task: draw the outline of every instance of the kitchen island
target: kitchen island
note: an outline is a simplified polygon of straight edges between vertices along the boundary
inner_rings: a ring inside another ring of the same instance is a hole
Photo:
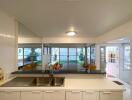
[[[73,99],[80,100],[123,100],[123,91],[125,90],[123,86],[121,85],[119,85],[110,80],[106,78],[71,78],[66,77],[64,82],[64,86],[58,87],[50,87],[34,86],[36,87],[25,85],[30,83],[32,79],[31,77],[29,78],[18,77],[20,78],[18,82],[11,85],[12,86],[1,85],[0,90],[0,100],[75,100]]]

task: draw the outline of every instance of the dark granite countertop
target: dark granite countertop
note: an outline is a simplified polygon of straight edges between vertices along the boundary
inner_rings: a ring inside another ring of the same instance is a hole
[[[89,72],[81,71],[65,71],[59,70],[61,71],[53,71],[53,74],[107,74],[104,72],[102,72],[99,70]],[[35,70],[33,71],[16,71],[11,73],[14,74],[48,74],[51,73],[47,70],[48,71],[39,70]]]

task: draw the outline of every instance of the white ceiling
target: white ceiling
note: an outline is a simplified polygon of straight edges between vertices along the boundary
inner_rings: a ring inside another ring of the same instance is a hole
[[[49,37],[57,37],[66,36],[65,32],[72,30],[73,30],[77,31],[78,35],[77,36],[87,37],[92,37],[100,35],[106,32],[131,19],[132,19],[132,0],[0,0],[0,7],[5,11],[15,16],[22,23],[28,28],[38,35],[40,36]]]

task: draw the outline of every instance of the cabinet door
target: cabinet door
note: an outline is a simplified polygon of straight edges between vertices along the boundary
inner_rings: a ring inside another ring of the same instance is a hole
[[[123,92],[100,92],[100,100],[123,100]]]
[[[44,100],[65,100],[65,91],[59,91],[55,90],[51,90],[49,91],[45,91],[43,92],[43,96]]]
[[[83,97],[81,96],[83,96],[81,91],[67,91],[66,94],[66,100],[82,100]]]
[[[21,92],[21,100],[43,100],[42,97],[42,92],[40,91],[23,91],[25,92]]]
[[[4,97],[4,92],[2,91],[0,91],[0,100],[5,100]]]
[[[1,91],[0,94],[0,100],[20,100],[20,92],[10,91]]]
[[[83,100],[99,100],[99,92],[93,91],[87,91],[83,92]]]

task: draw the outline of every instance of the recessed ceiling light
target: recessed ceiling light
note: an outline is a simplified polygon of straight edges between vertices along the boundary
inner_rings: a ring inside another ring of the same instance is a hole
[[[77,33],[73,31],[70,31],[66,33],[68,34],[66,35],[71,36],[75,36]]]

